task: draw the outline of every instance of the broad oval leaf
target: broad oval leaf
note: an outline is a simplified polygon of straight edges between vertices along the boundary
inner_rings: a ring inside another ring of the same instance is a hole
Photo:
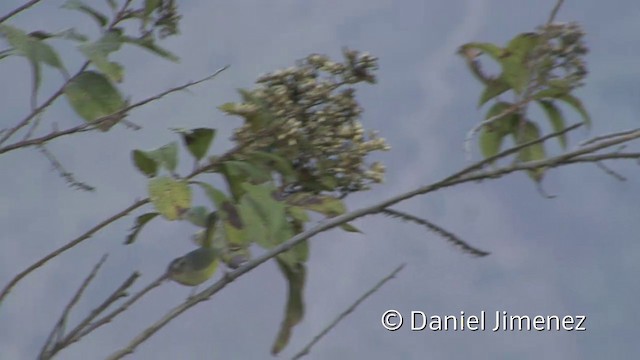
[[[109,115],[115,114],[123,109],[126,105],[125,101],[120,93],[103,74],[93,71],[84,71],[69,81],[64,90],[65,95],[71,106],[78,115],[88,122],[92,122]]]
[[[192,196],[191,189],[185,181],[176,180],[169,177],[159,177],[150,180],[148,184],[148,190],[150,199],[159,213],[169,220],[175,220],[181,218],[184,213],[191,207]]]
[[[94,42],[81,44],[78,48],[82,54],[96,66],[100,71],[108,76],[114,81],[119,82],[123,81],[124,69],[119,63],[110,61],[108,58],[109,54],[120,49],[123,41],[120,30],[112,30],[105,33],[101,38]]]
[[[153,177],[157,175],[158,163],[150,156],[146,152],[139,150],[132,150],[132,158],[135,165],[139,171],[148,177]]]
[[[174,172],[177,166],[178,162],[178,146],[176,142],[172,142],[154,150],[147,152],[147,155],[153,159],[159,164],[171,172]]]
[[[215,129],[205,128],[198,128],[188,131],[180,131],[184,143],[188,150],[191,154],[197,160],[201,160],[205,156],[208,151],[216,133]]]

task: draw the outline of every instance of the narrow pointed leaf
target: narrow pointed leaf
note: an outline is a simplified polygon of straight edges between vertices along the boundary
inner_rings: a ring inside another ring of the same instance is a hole
[[[134,225],[131,230],[126,239],[125,244],[132,244],[136,239],[143,227],[150,221],[160,214],[156,212],[151,212],[138,216]]]
[[[283,273],[288,282],[288,298],[284,318],[281,324],[280,329],[271,350],[272,355],[278,354],[288,345],[293,329],[304,317],[304,304],[303,293],[306,276],[306,268],[302,263],[295,266],[289,266],[278,259],[278,264],[280,269]]]
[[[157,175],[158,163],[150,156],[146,152],[139,150],[132,150],[132,158],[135,165],[139,171],[148,177],[153,177]]]
[[[61,7],[67,9],[76,10],[87,14],[91,17],[98,23],[100,27],[105,27],[108,23],[108,17],[97,10],[87,5],[79,0],[69,0]]]
[[[554,132],[559,132],[565,128],[565,121],[561,111],[557,108],[553,102],[544,100],[538,100],[537,102],[542,108],[546,114],[552,126]],[[561,134],[563,135],[558,136],[558,140],[563,149],[566,149],[567,143],[566,134]]]

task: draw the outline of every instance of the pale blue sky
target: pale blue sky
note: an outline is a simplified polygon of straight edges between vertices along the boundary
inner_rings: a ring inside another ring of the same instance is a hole
[[[313,349],[308,359],[393,358],[478,359],[577,359],[628,358],[638,354],[636,301],[640,298],[638,222],[640,179],[637,165],[618,163],[610,165],[630,179],[621,183],[589,164],[549,171],[543,187],[558,198],[542,199],[524,173],[478,184],[468,184],[410,200],[398,207],[434,221],[493,254],[481,259],[471,258],[422,228],[381,217],[368,217],[355,222],[365,235],[332,231],[313,238],[306,295],[307,313],[281,358],[289,358],[359,296],[401,262],[409,264],[401,274],[363,304]],[[86,134],[52,143],[50,148],[78,178],[97,187],[95,194],[70,190],[37,151],[29,148],[0,156],[0,184],[0,284],[4,284],[19,271],[145,194],[145,179],[135,171],[129,159],[132,148],[154,148],[176,139],[169,127],[214,127],[220,130],[213,150],[220,152],[228,148],[230,130],[240,122],[222,115],[215,106],[238,99],[234,89],[250,86],[258,74],[288,65],[312,52],[337,56],[343,46],[369,51],[380,58],[379,84],[358,92],[365,111],[362,123],[385,136],[393,149],[377,157],[388,165],[387,183],[348,201],[352,209],[436,180],[467,164],[461,148],[465,134],[483,115],[475,107],[480,88],[454,52],[460,44],[471,41],[504,42],[517,33],[526,32],[545,21],[555,1],[443,0],[419,1],[362,0],[346,1],[248,1],[222,2],[192,0],[183,5],[182,35],[168,40],[164,45],[183,58],[179,65],[127,48],[116,56],[127,68],[122,90],[136,100],[205,75],[228,63],[232,67],[215,80],[131,113],[130,120],[145,126],[140,132],[117,128],[105,134]],[[121,245],[134,218],[128,216],[20,282],[0,308],[0,359],[33,359],[73,291],[104,252],[111,256],[71,319],[78,320],[134,270],[143,272],[139,287],[161,274],[170,260],[192,249],[190,225],[157,221],[144,230],[135,246]],[[268,264],[233,283],[215,298],[185,313],[136,350],[131,359],[209,358],[220,359],[266,359],[280,323],[286,296],[285,284],[274,264]],[[640,3],[630,0],[613,2],[567,0],[557,20],[582,22],[588,34],[590,78],[580,93],[595,121],[591,134],[581,130],[571,136],[571,145],[595,134],[638,127],[640,84]],[[520,315],[587,315],[587,331],[526,333],[384,331],[379,322],[383,311],[391,308],[440,315],[502,311]],[[185,298],[190,290],[173,283],[162,286],[121,318],[59,354],[60,359],[104,358]],[[3,124],[11,124],[26,114],[29,83],[28,67],[23,59],[4,59],[1,64]],[[47,1],[9,22],[25,29],[61,30],[71,26],[94,31],[94,23],[79,14],[57,8],[63,1]],[[80,123],[64,101],[57,102],[45,116],[43,129],[55,122],[60,128]],[[69,69],[75,69],[81,60],[70,45],[59,45]],[[59,75],[47,71],[42,94],[59,87]],[[23,3],[15,0],[0,3],[1,14]],[[580,118],[567,111],[571,123]],[[104,1],[88,1],[104,8]]]

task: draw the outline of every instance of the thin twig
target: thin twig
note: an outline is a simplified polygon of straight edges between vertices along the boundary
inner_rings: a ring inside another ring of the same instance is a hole
[[[53,168],[58,174],[60,177],[64,178],[67,183],[71,186],[81,190],[90,192],[95,191],[94,187],[80,181],[76,180],[73,174],[67,171],[54,154],[49,151],[44,145],[39,145],[39,150],[47,159],[51,164]]]
[[[90,324],[84,329],[77,334],[78,338],[84,337],[98,328],[112,321],[118,315],[126,310],[137,301],[150,291],[155,288],[161,285],[168,276],[164,274],[151,283],[146,287],[110,313]]]
[[[127,215],[134,210],[148,203],[151,201],[147,198],[134,202],[133,204],[98,224],[82,235],[48,254],[19,273],[4,287],[0,293],[0,304],[18,282],[30,273],[44,265],[45,263],[77,245],[90,237],[106,226]]]
[[[21,148],[42,144],[56,138],[80,132],[84,132],[94,130],[104,123],[111,121],[117,117],[121,117],[126,113],[134,109],[161,98],[172,93],[183,90],[206,81],[210,80],[229,67],[229,64],[215,71],[213,74],[198,80],[189,82],[184,84],[167,90],[132,104],[122,109],[116,113],[104,116],[90,123],[87,123],[66,129],[52,132],[46,135],[36,138],[20,141],[0,148],[0,154],[15,150]],[[5,134],[5,139],[13,134],[15,127]],[[0,139],[0,144],[3,142]]]
[[[42,0],[31,0],[26,3],[20,6],[1,17],[0,18],[0,23],[2,23],[10,18],[27,9],[40,2]]]
[[[634,133],[640,131],[640,128],[635,128],[637,129],[634,129],[618,132],[603,135],[597,136],[593,138],[585,140],[579,143],[578,146],[583,146],[598,142],[599,141],[617,137],[622,135],[626,135]]]
[[[336,326],[341,321],[356,309],[363,301],[376,292],[387,282],[392,279],[407,265],[403,263],[385,277],[380,280],[375,286],[366,292],[360,297],[350,306],[337,317],[326,327],[318,334],[301,350],[292,357],[292,360],[296,360],[308,355],[312,347]]]
[[[111,223],[127,215],[138,208],[150,202],[149,197],[136,202],[123,210],[100,223],[82,235],[50,253],[34,263],[18,274],[5,286],[0,294],[0,306],[4,299],[15,285],[31,272],[39,268],[53,258],[72,248],[91,237],[94,234]],[[238,152],[248,145],[247,143],[238,145],[208,164],[197,169],[187,176],[186,179],[190,179],[200,174],[213,169],[220,164],[230,159]]]
[[[440,235],[459,248],[463,251],[472,255],[480,257],[486,256],[490,254],[489,252],[481,250],[469,244],[454,234],[435,224],[427,220],[407,213],[392,209],[387,208],[387,209],[382,210],[382,213],[409,221],[411,221],[424,226]]]
[[[322,221],[314,227],[303,232],[249,261],[234,271],[226,273],[224,277],[171,310],[132,339],[126,346],[112,354],[108,359],[115,360],[133,352],[138,346],[179,315],[199,303],[205,301],[239,277],[245,274],[281,253],[289,250],[298,244],[320,233],[362,217],[380,212],[384,209],[411,198],[463,183],[486,179],[498,178],[510,173],[548,167],[555,167],[578,161],[580,155],[588,154],[609,147],[640,138],[640,132],[613,139],[547,159],[518,163],[479,174],[469,174],[482,167],[495,157],[489,158],[469,166],[437,182],[405,192],[369,206]],[[621,153],[605,154],[612,158],[621,157]],[[508,154],[517,150],[512,149],[504,150],[501,154]],[[562,131],[554,133],[556,137],[570,129],[566,129]],[[546,139],[554,136],[545,136]],[[540,137],[536,142],[542,141]],[[604,160],[608,157],[597,159]]]
[[[602,170],[607,174],[611,176],[620,181],[627,181],[627,178],[613,170],[606,166],[603,162],[598,161],[594,163]]]
[[[91,323],[94,319],[108,308],[112,304],[116,302],[120,298],[128,296],[126,290],[130,288],[140,276],[140,273],[134,272],[106,299],[100,305],[90,312],[90,314],[86,317],[72,330],[67,334],[64,346],[67,346],[79,340],[82,338],[81,334]]]
[[[551,12],[549,17],[547,21],[547,25],[550,25],[555,19],[560,8],[564,2],[564,0],[558,0],[555,5]]]
[[[68,316],[73,307],[75,306],[90,283],[96,275],[100,268],[108,257],[106,253],[97,263],[89,274],[82,283],[63,311],[58,321],[51,332],[42,349],[39,356],[40,359],[49,359],[58,351],[59,339],[63,336]]]

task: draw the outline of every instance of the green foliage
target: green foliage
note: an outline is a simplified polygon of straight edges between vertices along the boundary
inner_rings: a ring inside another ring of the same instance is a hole
[[[197,160],[201,160],[207,153],[215,136],[216,132],[214,129],[204,128],[198,128],[188,131],[180,131],[184,145],[186,146],[190,154]]]
[[[279,267],[288,282],[288,296],[284,318],[281,324],[280,329],[271,349],[272,355],[276,355],[282,351],[287,345],[291,336],[292,330],[294,326],[300,323],[304,316],[304,304],[303,291],[306,278],[306,267],[302,264],[297,264],[293,266],[288,265],[282,261],[278,260]]]
[[[158,177],[149,180],[148,187],[149,197],[157,212],[168,220],[177,220],[191,207],[192,195],[191,190],[187,183],[183,181],[174,179],[167,177]]]
[[[125,116],[124,114],[117,114],[126,107],[126,103],[120,93],[103,74],[93,71],[84,71],[70,80],[65,87],[64,92],[69,103],[76,113],[86,121],[90,123],[109,115],[113,115],[109,122],[103,122],[98,126],[103,130],[107,130]]]
[[[536,143],[520,150],[518,154],[518,159],[523,162],[541,160],[545,158],[545,151],[542,143]],[[536,140],[540,137],[540,132],[537,125],[531,121],[526,121],[521,129],[517,130],[522,133],[519,134],[517,143],[520,144]],[[528,174],[535,182],[539,182],[542,180],[544,173],[544,169],[540,168],[536,169],[528,170]]]
[[[79,0],[69,0],[64,3],[62,7],[66,9],[76,10],[89,15],[92,19],[96,21],[98,25],[102,28],[106,27],[108,24],[108,17],[97,10],[91,7],[83,2]]]
[[[157,174],[158,164],[149,153],[139,150],[132,150],[132,158],[138,170],[148,177],[155,177]]]
[[[485,117],[485,124],[481,127],[478,141],[481,153],[486,159],[500,152],[505,137],[511,136],[517,145],[538,139],[540,135],[539,125],[526,118],[528,102],[535,101],[541,106],[554,132],[561,132],[566,126],[566,120],[557,103],[564,103],[580,114],[584,123],[589,127],[591,120],[581,101],[572,94],[573,90],[582,85],[582,81],[587,73],[584,59],[587,49],[582,40],[584,34],[578,25],[574,23],[564,24],[552,23],[538,28],[535,32],[516,35],[504,48],[488,43],[467,43],[459,49],[473,75],[480,80],[485,87],[480,96],[479,105],[481,106],[492,100],[496,101]],[[546,157],[543,143],[538,143],[520,150],[517,156],[518,161],[527,161],[540,160]],[[484,53],[500,65],[501,73],[492,76],[483,72],[477,59]],[[541,182],[545,170],[540,169],[529,171],[529,175],[535,182]],[[495,98],[509,91],[515,95],[516,101],[508,103]],[[567,137],[563,134],[557,137],[563,149],[567,147]]]
[[[68,77],[67,71],[55,50],[40,38],[33,36],[17,28],[4,24],[0,24],[0,36],[4,38],[12,48],[3,52],[2,57],[17,55],[25,57],[29,61],[33,75],[33,93],[37,93],[41,82],[41,64],[43,63],[60,70],[64,77]]]

